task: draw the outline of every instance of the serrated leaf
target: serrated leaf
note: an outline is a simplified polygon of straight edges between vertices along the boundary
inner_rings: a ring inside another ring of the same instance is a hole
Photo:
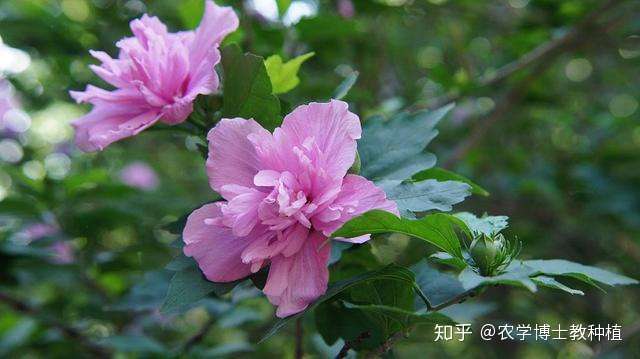
[[[523,264],[542,274],[554,276],[563,276],[575,278],[583,281],[589,284],[593,284],[593,280],[610,286],[621,285],[627,285],[638,284],[637,280],[598,268],[560,259],[553,259],[551,260],[529,260],[523,261]]]
[[[279,55],[273,55],[266,59],[265,62],[266,69],[272,85],[272,90],[273,94],[281,94],[289,92],[299,84],[300,80],[297,74],[303,62],[315,55],[314,51],[309,53],[304,54],[290,60],[285,63]]]
[[[460,241],[456,232],[456,229],[470,236],[470,233],[462,221],[455,217],[450,215],[439,213],[428,215],[420,219],[414,220],[404,218],[400,218],[389,212],[378,210],[374,210],[352,219],[344,224],[340,229],[333,233],[332,237],[342,237],[351,238],[366,234],[395,233],[400,233],[421,239],[452,255],[460,261],[463,261]]]
[[[466,177],[439,167],[435,167],[430,169],[429,169],[415,173],[412,177],[412,181],[422,181],[431,179],[439,181],[456,181],[468,184],[471,188],[471,193],[474,194],[484,196],[489,196],[490,193],[480,186]]]
[[[271,131],[281,123],[280,108],[280,102],[272,93],[272,86],[262,57],[247,53],[243,55],[237,44],[232,44],[225,47],[222,51],[222,64],[224,72],[224,97],[222,111],[224,117],[231,118],[235,117],[252,118]]]
[[[471,213],[467,212],[460,212],[453,215],[465,222],[468,227],[474,235],[484,234],[490,237],[500,232],[504,229],[508,227],[508,216],[488,216],[478,217]]]
[[[449,181],[441,182],[434,180],[427,180],[418,182],[395,180],[383,180],[375,183],[385,191],[388,199],[395,201],[398,206],[399,211],[404,215],[410,217],[414,215],[410,212],[424,212],[432,210],[445,211],[452,211],[452,206],[463,201],[470,193],[471,187],[467,184],[455,181]]]
[[[432,307],[443,304],[467,291],[457,277],[449,273],[443,272],[435,269],[424,260],[410,267],[414,274],[416,282],[426,296],[429,303]],[[420,302],[416,301],[417,307],[420,308]]]
[[[433,167],[437,161],[435,155],[424,151],[425,147],[437,136],[438,132],[435,127],[439,122],[453,107],[453,103],[433,111],[421,111],[414,113],[401,113],[387,120],[379,116],[368,119],[364,122],[362,138],[358,144],[362,165],[361,174],[365,177],[375,180],[387,179],[404,180],[418,172]]]
[[[547,287],[557,289],[576,295],[584,295],[584,291],[574,289],[567,286],[559,282],[552,277],[543,276],[539,276],[531,278],[536,284]]]
[[[529,276],[532,274],[532,269],[517,262],[513,262],[502,274],[496,276],[486,277],[477,273],[470,267],[465,268],[459,275],[458,278],[465,290],[471,290],[483,286],[495,284],[499,284],[517,286],[523,287],[532,292],[537,292],[537,286]]]
[[[359,71],[353,71],[343,80],[333,93],[332,98],[339,100],[344,98],[348,94],[350,90],[356,82],[359,76]]]

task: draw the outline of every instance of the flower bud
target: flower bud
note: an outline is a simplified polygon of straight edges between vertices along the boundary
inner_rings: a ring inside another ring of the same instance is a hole
[[[497,271],[504,265],[506,260],[510,260],[509,250],[503,235],[499,234],[493,237],[493,238],[484,234],[481,234],[472,241],[469,252],[473,260],[481,275],[486,276],[491,276],[497,274]]]

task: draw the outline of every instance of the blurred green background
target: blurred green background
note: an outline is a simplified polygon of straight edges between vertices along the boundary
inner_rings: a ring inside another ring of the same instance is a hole
[[[509,234],[523,241],[523,258],[564,258],[603,267],[640,279],[640,66],[640,3],[636,1],[552,0],[250,0],[221,2],[233,6],[241,19],[240,29],[224,42],[238,42],[244,50],[266,57],[277,53],[286,59],[312,51],[316,54],[301,67],[299,87],[281,98],[292,106],[315,100],[327,100],[338,85],[355,70],[361,75],[346,99],[362,119],[374,114],[391,114],[403,109],[433,108],[454,100],[458,106],[439,127],[440,135],[429,147],[439,158],[439,164],[467,176],[491,192],[490,198],[472,197],[455,209],[511,216]],[[202,0],[0,0],[0,102],[3,120],[0,130],[0,294],[0,326],[0,357],[92,357],[106,354],[120,358],[153,357],[293,357],[293,328],[287,328],[263,344],[255,344],[274,319],[272,306],[248,286],[239,289],[228,300],[210,299],[180,315],[159,314],[171,273],[163,269],[178,250],[170,245],[177,238],[162,228],[201,204],[213,200],[194,138],[165,131],[148,131],[97,154],[81,154],[71,143],[73,132],[68,123],[89,109],[72,103],[67,91],[100,82],[87,66],[94,63],[87,50],[100,48],[115,56],[115,41],[130,34],[128,22],[146,12],[159,16],[174,31],[196,27],[202,12]],[[396,345],[392,354],[399,358],[454,357],[590,358],[640,358],[640,288],[630,287],[600,292],[588,289],[584,298],[546,290],[535,294],[511,288],[498,288],[473,301],[491,304],[494,310],[477,319],[477,323],[622,324],[625,342],[482,342],[477,334],[462,342],[435,343],[432,329],[417,331]],[[305,321],[306,357],[335,356],[340,346],[329,348],[315,332],[312,317]],[[397,260],[408,243],[390,238],[365,245],[383,263]]]

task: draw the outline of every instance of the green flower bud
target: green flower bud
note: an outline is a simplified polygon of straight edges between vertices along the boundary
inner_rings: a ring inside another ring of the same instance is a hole
[[[469,248],[469,253],[474,264],[482,276],[493,276],[498,274],[511,263],[511,261],[516,256],[519,249],[513,248],[507,241],[502,234],[498,234],[492,237],[485,234],[481,234],[474,239]]]

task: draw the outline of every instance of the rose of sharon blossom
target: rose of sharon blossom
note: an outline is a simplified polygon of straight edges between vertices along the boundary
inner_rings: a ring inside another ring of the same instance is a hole
[[[224,197],[225,201],[204,205],[189,216],[183,235],[185,243],[184,254],[195,258],[206,277],[213,282],[227,282],[241,279],[269,265],[268,279],[263,290],[270,302],[277,306],[277,316],[284,317],[301,311],[326,291],[329,274],[327,267],[331,249],[329,236],[348,220],[372,209],[383,209],[398,214],[396,203],[386,199],[385,193],[365,178],[347,173],[356,156],[356,141],[361,135],[360,119],[349,111],[346,103],[334,100],[329,103],[313,103],[296,108],[272,134],[253,121],[239,118],[223,120],[208,133],[209,153],[207,165],[210,186]],[[360,243],[369,240],[369,234],[356,238],[338,240]]]
[[[94,105],[92,111],[72,123],[76,131],[76,145],[84,151],[102,150],[111,143],[137,134],[157,122],[173,125],[184,121],[192,111],[195,98],[200,94],[207,95],[217,90],[220,81],[213,67],[220,62],[219,45],[223,38],[238,27],[238,18],[230,7],[217,7],[211,0],[205,2],[205,11],[199,27],[194,31],[169,33],[166,26],[157,18],[144,15],[129,24],[135,37],[125,38],[116,43],[120,55],[115,59],[100,51],[91,51],[92,55],[103,63],[99,66],[92,66],[92,71],[117,89],[110,91],[89,85],[84,92],[71,91],[71,96],[78,102],[86,102]]]

